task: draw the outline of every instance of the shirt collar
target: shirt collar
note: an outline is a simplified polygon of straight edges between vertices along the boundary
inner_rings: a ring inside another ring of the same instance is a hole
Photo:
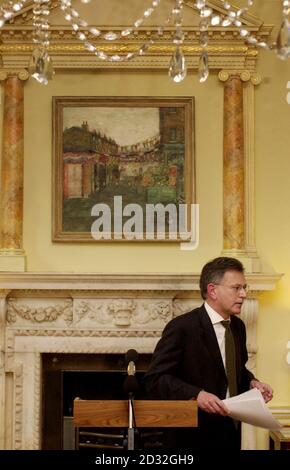
[[[222,322],[220,321],[224,321],[224,318],[217,312],[206,302],[205,301],[204,306],[208,314],[213,325]]]

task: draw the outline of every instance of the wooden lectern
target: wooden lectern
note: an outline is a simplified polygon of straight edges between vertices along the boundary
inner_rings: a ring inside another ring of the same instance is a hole
[[[197,427],[197,403],[193,400],[182,401],[168,400],[136,400],[134,403],[135,425],[136,429],[143,428],[156,428]],[[128,400],[88,400],[74,399],[73,424],[76,429],[81,427],[114,428],[128,428],[129,421],[128,412]]]

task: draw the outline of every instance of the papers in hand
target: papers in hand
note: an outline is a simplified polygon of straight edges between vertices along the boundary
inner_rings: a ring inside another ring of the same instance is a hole
[[[262,395],[258,389],[254,388],[242,394],[223,400],[224,403],[230,411],[230,416],[233,418],[249,424],[263,428],[274,430],[280,429],[282,426],[273,416],[268,408],[267,408]]]

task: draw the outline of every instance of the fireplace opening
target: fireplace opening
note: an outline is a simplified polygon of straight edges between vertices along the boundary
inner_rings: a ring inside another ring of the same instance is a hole
[[[42,354],[42,449],[46,450],[63,449],[67,450],[76,448],[80,450],[92,447],[103,449],[109,448],[122,449],[126,444],[127,429],[117,428],[80,428],[76,438],[73,426],[73,400],[77,397],[88,400],[115,400],[128,398],[123,389],[124,382],[127,376],[127,369],[125,361],[125,355],[119,354]],[[141,448],[162,447],[163,433],[161,429],[140,429],[136,441]],[[139,390],[135,395],[136,399],[146,399],[144,389],[142,385],[142,378],[149,365],[151,354],[141,354],[138,359],[136,375],[139,385]]]

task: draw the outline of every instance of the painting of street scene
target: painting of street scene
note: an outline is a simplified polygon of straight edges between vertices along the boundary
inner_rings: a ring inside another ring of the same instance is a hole
[[[192,136],[187,121],[193,110],[188,108],[191,100],[172,101],[164,99],[139,99],[118,100],[117,105],[112,99],[108,101],[103,99],[83,103],[83,98],[70,100],[69,105],[61,99],[55,104],[56,114],[55,169],[57,176],[58,189],[55,202],[57,206],[58,230],[63,235],[68,233],[70,241],[74,233],[79,240],[89,238],[93,219],[91,212],[94,205],[100,203],[108,205],[113,211],[114,196],[122,196],[123,206],[132,203],[140,205],[145,211],[148,204],[181,204],[192,198],[192,182],[185,179],[192,179]]]

